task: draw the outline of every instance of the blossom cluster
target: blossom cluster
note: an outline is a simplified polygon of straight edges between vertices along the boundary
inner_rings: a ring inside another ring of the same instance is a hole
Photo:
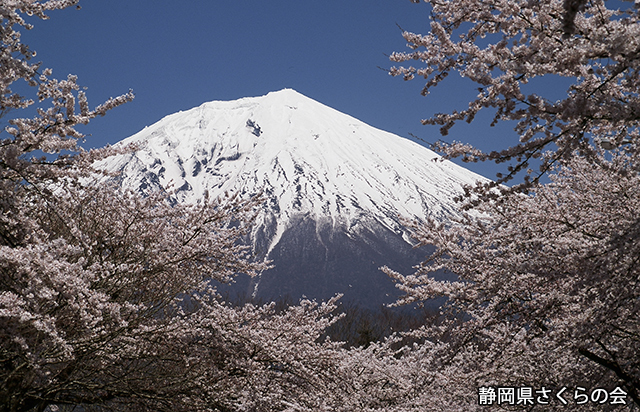
[[[514,190],[526,189],[548,171],[554,163],[571,158],[577,153],[593,157],[598,153],[592,142],[611,147],[638,140],[640,113],[640,99],[637,92],[640,86],[640,26],[638,8],[624,2],[547,0],[543,1],[518,0],[514,1],[439,0],[426,2],[432,7],[430,32],[424,35],[407,32],[403,34],[412,52],[393,52],[391,60],[399,63],[419,61],[421,67],[409,66],[392,67],[389,74],[409,80],[419,76],[427,80],[421,92],[426,95],[454,72],[478,85],[478,94],[466,107],[451,113],[439,113],[423,120],[423,124],[440,125],[443,136],[459,121],[471,122],[482,109],[493,112],[493,125],[503,121],[513,124],[520,141],[511,147],[485,154],[463,143],[440,144],[439,148],[451,157],[461,156],[466,161],[514,162],[504,175],[499,175],[495,184],[476,188],[476,192],[483,193],[523,172],[525,182],[515,186]],[[566,98],[556,100],[557,87],[544,87],[548,78],[555,82],[559,78],[566,79]],[[538,172],[529,168],[533,159],[541,159]]]

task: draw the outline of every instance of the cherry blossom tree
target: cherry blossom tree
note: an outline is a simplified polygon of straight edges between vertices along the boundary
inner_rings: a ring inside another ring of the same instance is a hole
[[[433,343],[437,361],[433,366],[442,369],[444,377],[433,384],[447,387],[444,397],[458,407],[477,404],[477,388],[501,386],[547,388],[570,387],[570,400],[576,387],[613,389],[620,386],[627,395],[627,404],[640,406],[640,365],[637,355],[640,351],[640,312],[638,218],[640,195],[639,158],[620,152],[613,159],[595,164],[582,157],[576,157],[566,166],[551,175],[552,183],[535,188],[531,196],[511,196],[492,203],[485,202],[475,208],[484,215],[462,221],[448,229],[434,222],[414,226],[416,236],[422,243],[437,245],[438,251],[412,275],[406,276],[386,269],[406,294],[400,301],[406,303],[444,296],[449,299],[443,310],[449,315],[445,322],[414,332]],[[459,275],[459,281],[441,282],[432,279],[431,273],[443,267]],[[452,395],[460,392],[461,387],[465,388],[465,396],[456,401]]]
[[[464,143],[438,145],[447,157],[461,156],[466,161],[514,162],[506,175],[499,175],[496,182],[467,189],[464,201],[470,213],[454,222],[444,224],[429,220],[411,224],[419,244],[436,245],[436,252],[409,276],[384,268],[405,293],[398,304],[419,302],[436,297],[447,297],[440,321],[413,331],[412,337],[424,340],[419,349],[406,354],[424,365],[415,386],[435,397],[430,404],[420,394],[408,403],[428,405],[430,410],[477,410],[510,408],[508,401],[498,405],[498,398],[484,397],[485,406],[480,405],[480,391],[505,387],[529,389],[535,399],[526,410],[638,410],[640,406],[640,311],[639,266],[640,154],[638,150],[639,90],[638,7],[624,2],[584,1],[428,1],[432,8],[431,31],[425,35],[404,33],[413,52],[393,54],[392,60],[399,62],[418,61],[423,67],[395,67],[390,72],[409,80],[422,75],[427,81],[422,93],[427,94],[453,72],[478,84],[479,95],[461,111],[434,116],[422,122],[441,126],[443,135],[460,120],[471,122],[481,109],[495,110],[493,123],[513,122],[519,141],[514,146],[486,154]],[[565,99],[553,100],[543,95],[545,89],[530,87],[549,77],[563,77],[570,83]],[[458,281],[435,281],[433,272],[444,269],[458,275]],[[500,185],[514,178],[519,172],[525,172],[525,181],[510,188]],[[538,172],[528,169],[531,159],[541,159]],[[547,174],[551,183],[540,184],[540,175]],[[597,389],[597,402],[588,396]]]
[[[73,75],[64,80],[52,79],[52,71],[30,61],[35,54],[20,41],[20,30],[30,29],[23,16],[46,18],[46,11],[75,5],[75,0],[38,1],[19,0],[0,2],[0,112],[5,118],[30,106],[36,114],[31,118],[11,117],[0,141],[0,372],[0,411],[50,411],[80,406],[85,410],[221,411],[242,410],[320,410],[340,397],[335,374],[345,353],[339,344],[322,338],[325,329],[337,319],[332,315],[337,297],[323,304],[307,301],[280,311],[273,304],[230,306],[216,294],[216,284],[230,281],[239,273],[254,274],[268,267],[266,262],[254,261],[248,248],[238,242],[251,223],[260,198],[244,200],[232,195],[219,199],[205,199],[193,205],[172,204],[166,193],[139,194],[119,189],[92,166],[116,151],[112,148],[84,151],[77,142],[85,137],[75,128],[133,98],[131,91],[91,110]],[[36,99],[22,97],[10,88],[22,81],[36,90]]]
[[[460,157],[465,161],[514,162],[497,180],[475,191],[486,192],[486,186],[506,190],[498,184],[507,182],[523,171],[525,182],[514,186],[513,191],[526,189],[558,161],[569,159],[577,153],[592,158],[598,155],[593,141],[608,147],[614,147],[627,142],[637,140],[640,115],[640,101],[637,93],[640,86],[640,29],[637,6],[624,1],[583,0],[507,1],[448,0],[444,1],[428,1],[431,7],[431,31],[424,35],[405,32],[404,36],[413,51],[392,53],[391,60],[400,63],[416,61],[416,65],[392,67],[390,73],[408,80],[421,76],[427,81],[421,92],[426,95],[436,86],[446,87],[446,79],[452,72],[477,84],[479,93],[467,106],[451,113],[441,113],[424,120],[423,124],[440,125],[443,136],[459,121],[471,122],[481,110],[493,110],[493,125],[502,122],[512,123],[520,141],[511,147],[489,153],[485,153],[465,143],[437,143],[436,147],[450,157]],[[546,79],[567,79],[566,97],[558,100],[544,92],[557,94],[557,87],[545,86]],[[538,171],[529,168],[532,159],[542,159]]]

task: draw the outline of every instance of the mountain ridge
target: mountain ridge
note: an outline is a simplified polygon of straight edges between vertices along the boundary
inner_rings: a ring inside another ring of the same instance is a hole
[[[121,185],[140,191],[161,190],[172,182],[176,189],[175,201],[196,202],[207,192],[212,196],[238,192],[245,196],[262,193],[266,200],[256,220],[249,240],[256,254],[274,259],[276,266],[247,287],[257,294],[268,282],[267,277],[279,271],[286,274],[275,276],[268,298],[277,293],[278,282],[287,282],[295,270],[306,271],[305,278],[322,278],[346,285],[355,283],[340,280],[349,277],[347,268],[340,277],[332,273],[341,262],[359,273],[359,269],[349,263],[349,256],[331,248],[351,249],[354,257],[362,252],[360,266],[384,265],[384,255],[405,256],[416,264],[425,256],[399,250],[398,238],[411,250],[411,241],[400,217],[420,220],[428,215],[442,222],[460,214],[453,198],[461,193],[461,186],[484,178],[448,161],[441,161],[436,153],[412,141],[378,129],[315,101],[291,89],[284,89],[264,96],[228,101],[212,101],[189,110],[172,114],[118,144],[136,143],[138,150],[106,160],[100,166],[112,171],[121,171]],[[315,264],[296,264],[292,248]],[[300,294],[302,289],[291,288],[290,294]],[[322,290],[332,289],[328,283]]]

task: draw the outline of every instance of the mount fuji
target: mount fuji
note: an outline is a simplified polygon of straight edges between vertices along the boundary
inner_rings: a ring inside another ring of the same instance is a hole
[[[177,189],[174,195],[176,202],[197,202],[207,191],[210,196],[219,196],[227,192],[249,196],[262,193],[266,200],[247,239],[257,256],[272,259],[275,266],[254,279],[240,278],[234,289],[266,300],[288,295],[296,300],[301,296],[326,298],[338,292],[366,307],[373,307],[393,301],[397,293],[392,282],[377,268],[386,265],[405,274],[425,257],[426,251],[414,249],[400,218],[420,219],[429,216],[443,222],[460,213],[453,198],[461,193],[463,185],[486,179],[448,161],[434,161],[440,155],[412,141],[372,127],[354,118],[319,103],[291,89],[284,89],[264,96],[230,101],[212,101],[192,109],[170,115],[117,144],[136,144],[136,151],[104,160],[100,166],[108,170],[121,172],[118,178],[124,187],[142,191],[161,190],[170,184]]]

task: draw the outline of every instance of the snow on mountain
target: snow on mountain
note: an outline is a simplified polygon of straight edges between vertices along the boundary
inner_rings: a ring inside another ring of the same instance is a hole
[[[108,159],[101,164],[107,169],[121,171],[122,185],[143,191],[160,189],[172,183],[178,201],[197,202],[207,190],[210,196],[219,196],[226,192],[250,195],[262,192],[268,200],[254,227],[252,240],[257,253],[272,257],[283,252],[283,235],[305,221],[312,223],[303,236],[315,236],[322,245],[329,260],[328,244],[335,236],[324,239],[322,234],[339,232],[354,240],[366,232],[387,233],[386,238],[395,235],[408,240],[398,216],[421,219],[429,215],[443,221],[458,213],[453,198],[460,193],[462,184],[472,184],[484,178],[448,161],[433,161],[439,155],[414,142],[372,127],[354,118],[319,103],[291,89],[284,89],[264,96],[233,101],[212,101],[187,111],[172,114],[118,144],[136,143],[137,152]]]

